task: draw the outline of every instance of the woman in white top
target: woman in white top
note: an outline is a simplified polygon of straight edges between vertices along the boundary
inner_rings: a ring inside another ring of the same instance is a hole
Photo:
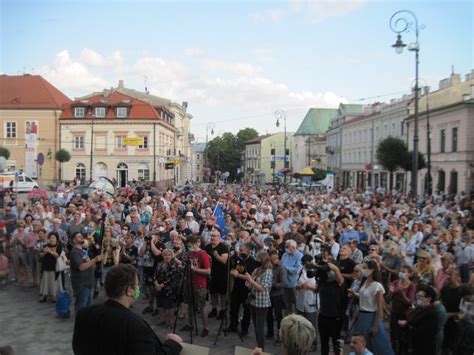
[[[394,354],[383,324],[383,295],[385,291],[382,285],[379,268],[376,262],[370,260],[361,266],[361,273],[363,280],[358,294],[353,289],[349,289],[349,296],[354,297],[359,299],[359,314],[354,329],[354,333],[362,333],[366,337],[369,350],[378,355],[392,355]]]

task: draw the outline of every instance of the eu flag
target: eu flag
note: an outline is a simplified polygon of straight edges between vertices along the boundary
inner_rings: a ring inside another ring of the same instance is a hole
[[[215,216],[217,220],[217,224],[220,228],[221,232],[220,230],[221,237],[225,237],[223,236],[227,235],[227,229],[225,223],[223,212],[223,210],[220,204],[218,203],[214,211],[213,216]]]

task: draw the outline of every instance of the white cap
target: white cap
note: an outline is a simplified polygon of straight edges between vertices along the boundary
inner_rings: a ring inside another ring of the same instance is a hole
[[[187,212],[186,215],[186,217],[194,217],[194,214],[191,212]]]

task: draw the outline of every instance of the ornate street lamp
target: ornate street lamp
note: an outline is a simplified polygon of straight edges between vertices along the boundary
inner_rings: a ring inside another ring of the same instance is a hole
[[[285,111],[281,110],[277,110],[274,114],[277,120],[276,123],[276,127],[280,127],[280,120],[283,119],[284,121],[284,172],[284,182],[286,185],[286,173],[287,173],[286,169],[288,168],[287,155],[287,144],[286,123],[286,115]]]
[[[419,139],[418,126],[418,115],[419,93],[419,86],[418,82],[419,76],[419,51],[420,47],[418,39],[419,33],[424,27],[424,25],[419,25],[418,20],[415,14],[408,10],[400,10],[393,14],[390,20],[390,27],[393,32],[397,33],[397,37],[396,42],[392,46],[395,50],[397,54],[401,54],[406,46],[402,40],[401,33],[405,32],[414,31],[416,39],[416,41],[408,45],[408,50],[415,52],[415,102],[414,125],[413,150],[413,157],[412,178],[411,185],[412,195],[416,200],[418,195],[417,190],[418,162],[418,143]]]
[[[209,168],[208,179],[207,177],[207,181],[208,183],[211,175],[210,170],[211,172],[210,167],[208,167],[208,138],[209,130],[211,130],[211,135],[214,135],[215,122],[208,122],[207,126],[206,127],[206,138],[205,157],[205,167],[207,168]]]

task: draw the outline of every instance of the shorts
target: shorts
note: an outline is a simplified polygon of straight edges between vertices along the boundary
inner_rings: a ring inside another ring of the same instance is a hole
[[[194,307],[196,311],[200,311],[204,309],[206,305],[207,299],[207,289],[205,288],[196,288],[193,290],[194,300]]]

